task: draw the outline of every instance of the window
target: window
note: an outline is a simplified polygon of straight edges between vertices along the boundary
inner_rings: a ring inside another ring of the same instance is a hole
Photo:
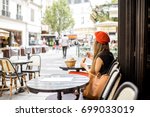
[[[68,3],[71,4],[72,2],[72,0],[68,0]]]
[[[74,3],[76,4],[81,3],[81,0],[75,0]]]
[[[21,5],[17,4],[17,15],[21,15]]]
[[[81,24],[84,24],[84,17],[81,17]]]
[[[8,11],[9,9],[8,10],[9,1],[7,0],[3,0],[3,9],[4,11]]]
[[[84,2],[89,2],[89,0],[84,0]]]
[[[21,11],[21,5],[17,4],[17,12],[16,19],[21,20],[22,20]]]
[[[9,0],[3,0],[2,3],[2,15],[5,16],[10,17],[9,6]]]
[[[34,11],[35,10],[31,9],[31,21],[34,21]]]

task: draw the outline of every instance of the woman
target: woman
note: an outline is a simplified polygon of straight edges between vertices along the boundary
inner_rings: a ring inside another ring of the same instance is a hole
[[[112,53],[110,52],[109,47],[110,38],[109,37],[106,33],[102,31],[99,31],[95,33],[94,51],[94,55],[93,56],[89,53],[87,53],[88,57],[92,59],[92,64],[90,70],[89,68],[85,63],[85,59],[86,61],[85,57],[81,62],[80,65],[87,70],[89,74],[89,78],[93,76],[91,74],[95,75],[99,74],[102,75],[106,73],[107,73],[107,72],[109,69],[113,60],[114,60],[114,57]]]

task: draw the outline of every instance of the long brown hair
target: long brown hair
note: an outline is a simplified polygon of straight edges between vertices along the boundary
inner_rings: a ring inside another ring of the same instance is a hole
[[[94,48],[93,48],[94,50],[94,54],[91,68],[91,71],[94,75],[95,73],[95,64],[96,60],[101,52],[104,51],[109,51],[109,44],[102,44],[98,42],[95,40],[94,44]]]

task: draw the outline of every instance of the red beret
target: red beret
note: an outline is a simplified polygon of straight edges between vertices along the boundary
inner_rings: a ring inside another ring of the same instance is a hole
[[[96,32],[95,33],[96,41],[102,44],[106,44],[111,41],[110,40],[110,39],[107,33],[100,31]]]

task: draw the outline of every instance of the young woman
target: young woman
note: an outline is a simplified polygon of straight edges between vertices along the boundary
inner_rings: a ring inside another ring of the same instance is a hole
[[[81,64],[80,62],[81,67],[85,68],[89,73],[89,78],[93,76],[90,75],[90,73],[94,75],[100,74],[101,75],[105,74],[109,69],[113,60],[114,60],[114,57],[112,53],[110,52],[109,47],[110,38],[108,37],[110,36],[106,35],[108,34],[102,31],[99,31],[95,33],[94,51],[93,53],[94,55],[89,54],[91,53],[87,53],[88,57],[92,59],[92,64],[90,70],[89,68],[85,63],[85,59],[86,61],[85,57],[81,62]]]

